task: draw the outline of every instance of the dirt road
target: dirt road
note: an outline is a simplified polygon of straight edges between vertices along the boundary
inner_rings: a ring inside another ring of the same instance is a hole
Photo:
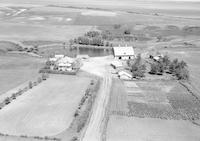
[[[84,64],[82,68],[81,69],[88,72],[96,75],[102,78],[103,78],[101,86],[99,92],[97,96],[92,110],[92,114],[89,122],[86,128],[87,128],[85,132],[83,134],[81,138],[81,141],[100,141],[101,139],[102,130],[103,126],[103,121],[105,117],[105,113],[106,107],[108,103],[110,92],[110,90],[112,82],[112,78],[111,78],[109,66],[112,61],[113,61],[113,57],[111,56],[107,56],[105,57],[94,57],[90,58],[86,61],[84,61]]]
[[[103,78],[103,80],[100,91],[97,98],[93,108],[93,112],[89,123],[85,133],[82,139],[82,141],[100,141],[101,139],[102,126],[102,122],[105,116],[105,110],[108,103],[110,90],[111,86],[111,82],[112,82],[111,76],[108,75],[110,74],[106,74]]]

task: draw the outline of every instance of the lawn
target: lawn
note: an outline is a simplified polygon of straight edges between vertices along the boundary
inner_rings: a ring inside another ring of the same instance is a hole
[[[31,80],[33,79],[37,79],[39,69],[40,69],[43,64],[43,59],[31,57],[23,55],[15,55],[7,54],[4,54],[0,55],[0,95],[16,87],[21,84]]]
[[[61,75],[51,75],[49,79],[25,93],[10,104],[6,106],[3,110],[0,111],[0,126],[1,124],[0,132],[9,134],[13,135],[46,136],[51,136],[56,135],[60,133],[69,127],[70,123],[72,122],[74,113],[90,81],[90,79],[86,77],[82,77]]]

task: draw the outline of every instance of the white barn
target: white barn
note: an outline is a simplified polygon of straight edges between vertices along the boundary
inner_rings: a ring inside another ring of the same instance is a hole
[[[113,47],[114,53],[114,57],[117,59],[124,59],[122,60],[134,59],[135,57],[135,55],[133,47]]]

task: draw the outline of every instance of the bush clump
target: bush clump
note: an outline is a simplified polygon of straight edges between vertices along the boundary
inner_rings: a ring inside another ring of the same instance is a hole
[[[29,89],[32,89],[33,88],[33,84],[31,80],[29,83]]]
[[[128,65],[131,69],[132,74],[133,78],[140,78],[144,77],[145,69],[146,71],[146,66],[142,61],[142,60],[140,53],[134,61],[133,60],[129,60],[128,63]]]
[[[183,61],[180,61],[177,59],[172,60],[174,61],[170,61],[169,57],[166,55],[163,57],[151,64],[151,69],[149,73],[154,74],[161,75],[165,72],[170,72],[168,73],[172,74],[177,77],[178,80],[188,80],[189,78],[189,72],[187,68],[187,63]]]

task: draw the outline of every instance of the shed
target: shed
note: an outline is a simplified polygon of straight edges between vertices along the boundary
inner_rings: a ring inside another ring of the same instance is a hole
[[[114,57],[117,59],[124,59],[122,60],[134,59],[135,57],[135,55],[133,47],[129,46],[130,47],[113,47],[114,53]]]
[[[77,55],[77,57],[75,58],[82,59],[88,59],[90,57],[86,54],[82,54],[84,55]]]
[[[118,61],[113,61],[112,63],[111,61],[111,66],[115,69],[120,68],[124,67],[123,66],[122,62]]]
[[[128,72],[124,70],[118,72],[118,77],[119,75],[120,79],[132,79],[133,78],[131,73]]]
[[[64,57],[65,56],[61,54],[57,54],[56,56],[55,54],[55,58],[59,59]]]
[[[49,58],[49,61],[51,62],[55,62],[59,59],[54,57],[53,58]]]

